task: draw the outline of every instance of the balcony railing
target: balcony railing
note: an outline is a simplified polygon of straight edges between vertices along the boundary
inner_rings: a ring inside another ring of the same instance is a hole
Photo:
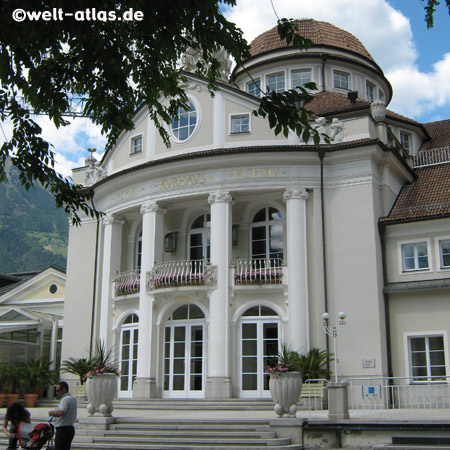
[[[275,284],[281,284],[283,275],[282,270],[282,259],[278,258],[272,258],[268,259],[239,259],[235,261],[235,270],[234,279],[235,285]]]
[[[190,286],[210,284],[210,283],[205,282],[205,278],[208,278],[207,270],[207,260],[183,260],[181,261],[174,261],[156,264],[148,276],[148,287],[151,289],[157,289],[173,287]]]
[[[114,279],[115,287],[115,296],[121,296],[139,293],[140,289],[140,269],[125,272],[117,273]]]

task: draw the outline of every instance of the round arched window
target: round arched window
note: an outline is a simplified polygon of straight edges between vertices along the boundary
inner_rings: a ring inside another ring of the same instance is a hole
[[[176,139],[180,141],[184,141],[191,137],[196,127],[198,118],[197,117],[197,113],[195,107],[193,103],[189,101],[187,104],[188,108],[187,109],[180,107],[177,112],[177,116],[172,120],[171,129],[173,135]]]

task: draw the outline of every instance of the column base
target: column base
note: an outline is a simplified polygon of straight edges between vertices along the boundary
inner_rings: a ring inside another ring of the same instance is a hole
[[[133,384],[133,389],[132,398],[137,399],[142,399],[155,398],[157,397],[156,380],[153,378],[136,378]]]
[[[208,377],[206,381],[205,390],[205,398],[210,399],[227,399],[232,397],[232,385],[230,377]]]
[[[348,392],[348,384],[342,383],[329,383],[327,387],[328,395],[328,417],[330,420],[337,421],[347,419],[349,419]]]

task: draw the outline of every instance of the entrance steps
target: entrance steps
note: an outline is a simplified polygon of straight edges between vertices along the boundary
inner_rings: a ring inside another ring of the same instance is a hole
[[[158,398],[141,400],[137,399],[116,399],[113,401],[114,410],[121,410],[125,409],[134,410],[220,410],[224,411],[229,410],[273,410],[274,405],[272,399],[247,399],[235,398],[222,400],[192,399],[164,399]],[[41,399],[37,406],[47,408],[55,407],[59,402],[56,400],[51,400]],[[87,406],[87,400],[78,398],[77,397],[78,407],[82,408]]]
[[[139,419],[133,418],[117,418],[114,424],[110,425],[108,430],[88,430],[78,427],[72,447],[73,450],[94,450],[107,449],[111,450],[130,449],[150,450],[154,449],[207,450],[217,450],[222,449],[235,450],[251,449],[256,450],[276,450],[292,449],[299,450],[303,449],[303,445],[292,445],[290,438],[279,438],[270,428],[268,420],[158,420],[146,418]]]

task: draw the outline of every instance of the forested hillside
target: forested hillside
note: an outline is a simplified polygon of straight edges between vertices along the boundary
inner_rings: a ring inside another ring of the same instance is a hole
[[[22,186],[15,168],[7,163],[8,182],[0,183],[0,272],[6,273],[36,270],[41,270],[51,265],[55,265],[65,268],[66,264],[68,232],[68,218],[63,210],[56,208],[53,196],[39,185],[26,191]]]

